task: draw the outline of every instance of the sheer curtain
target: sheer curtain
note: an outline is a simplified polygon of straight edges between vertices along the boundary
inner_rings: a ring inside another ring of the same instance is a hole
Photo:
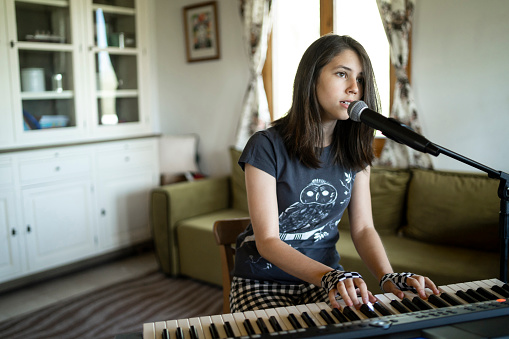
[[[409,52],[409,33],[411,30],[413,13],[415,6],[415,0],[377,0],[378,7],[389,42],[391,51],[391,62],[394,67],[396,74],[396,80],[392,107],[390,116],[400,121],[404,124],[412,128],[416,133],[421,133],[421,127],[419,122],[418,115],[407,73],[407,68]],[[427,154],[416,151],[402,144],[387,139],[380,157],[375,164],[401,168],[412,167],[432,168],[431,157]]]
[[[250,136],[257,131],[266,128],[270,122],[270,114],[263,82],[262,71],[266,56],[268,44],[268,39],[272,23],[271,12],[271,0],[240,0],[240,9],[243,27],[243,31],[244,43],[247,49],[250,60],[249,64],[250,74],[250,78],[247,90],[244,99],[239,123],[236,134],[235,148],[239,149],[243,149]]]

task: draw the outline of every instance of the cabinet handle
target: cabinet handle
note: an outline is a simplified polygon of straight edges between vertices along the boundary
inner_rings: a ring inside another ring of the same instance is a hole
[[[16,229],[13,228],[11,231],[12,236],[16,236],[17,232],[16,233]]]
[[[55,169],[56,172],[60,171],[60,166],[56,166]]]
[[[104,216],[106,215],[106,210],[104,209],[101,210],[101,215]]]
[[[27,225],[27,233],[31,233],[32,229],[31,231],[31,226],[29,225]]]
[[[125,162],[129,162],[130,161],[130,157],[128,156],[125,157]]]
[[[14,41],[12,40],[11,39],[10,44],[11,48],[15,47],[14,46]]]

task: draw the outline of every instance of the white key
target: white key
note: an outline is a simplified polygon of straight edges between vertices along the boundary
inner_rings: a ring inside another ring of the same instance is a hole
[[[198,335],[198,338],[205,338],[205,334],[204,334],[200,318],[196,317],[194,317],[189,319],[189,323],[190,327],[193,326],[194,326]]]
[[[232,315],[235,320],[235,322],[242,336],[247,336],[248,334],[246,330],[245,331],[244,323],[245,317],[243,313],[238,312],[236,313],[232,313]]]
[[[219,335],[220,338],[226,338],[227,336],[224,328],[224,324],[223,319],[221,316],[222,315],[212,315],[211,317],[211,321],[215,326]]]
[[[300,312],[302,318],[302,313],[306,312],[305,313],[309,316],[316,326],[322,325],[321,324],[321,322],[320,322],[309,308],[307,305],[297,305],[296,307]]]
[[[263,319],[265,325],[269,332],[274,332],[269,320],[269,316],[267,314],[265,310],[256,310],[254,311],[257,318],[257,319],[259,318]]]
[[[155,330],[155,338],[158,339],[162,339],[162,333],[165,328],[166,328],[166,324],[164,321],[154,322]]]
[[[290,306],[286,307],[287,311],[291,314],[294,314],[298,321],[302,327],[303,328],[308,328],[307,324],[304,321],[301,316],[301,312],[300,311],[297,307],[293,306]]]
[[[250,320],[252,326],[256,334],[261,334],[261,332],[256,322],[257,316],[256,318],[256,314],[252,311],[246,311],[248,312],[244,312],[244,314],[245,318]]]
[[[403,292],[408,299],[413,302],[413,299],[416,297],[420,298],[420,296],[410,291],[403,291]],[[430,303],[426,300],[421,299],[424,303],[428,305],[433,309],[437,309],[437,307]],[[425,291],[428,296],[433,293],[429,290],[430,291]]]
[[[190,327],[188,319],[178,319],[177,322],[178,327],[180,327],[184,336],[185,339],[190,339],[189,329]]]
[[[285,326],[287,330],[292,330],[294,329],[289,320],[288,319],[289,314],[286,308],[282,307],[278,307],[274,309],[278,314],[279,315],[281,320]]]
[[[322,318],[320,314],[320,310],[321,310],[317,304],[309,303],[310,304],[305,304],[305,305],[309,310],[312,316],[316,319],[315,322],[317,325],[318,326],[323,325],[327,325],[327,322]]]
[[[275,309],[266,309],[265,311],[266,313],[269,318],[273,316],[277,321],[281,327],[283,331],[289,330],[288,329],[288,327],[287,327],[285,322],[281,319],[279,315]]]
[[[210,325],[212,322],[211,318],[208,316],[204,316],[199,318],[202,325],[202,328],[204,336],[205,339],[212,339],[212,336],[210,330]]]
[[[362,320],[368,319],[368,317],[366,316],[361,312],[357,310],[356,310],[355,306],[351,306],[350,309]],[[342,313],[344,314],[343,310],[347,306],[343,299],[339,299],[341,300],[337,300],[339,305],[340,305]]]
[[[452,289],[449,285],[445,285],[443,286],[439,286],[438,289],[442,292],[446,293],[459,303],[462,304],[468,304],[464,300],[455,295],[456,291],[457,290]]]
[[[155,328],[155,324],[153,323],[144,323],[143,326],[143,338],[146,339],[156,339]]]
[[[390,303],[392,299],[390,299],[384,294],[377,294],[375,296],[382,305],[390,311],[395,314],[400,314],[400,312],[391,305],[390,304]]]
[[[235,335],[235,337],[239,337],[242,336],[242,333],[239,328],[237,323],[232,314],[223,314],[222,316],[224,323],[229,322],[230,325]]]
[[[494,286],[502,286],[493,281],[489,279],[486,279],[486,280],[479,281],[484,284],[486,289],[490,292],[494,294],[500,298],[505,299],[507,298],[492,290],[493,285]],[[502,284],[503,284],[501,281],[499,282]],[[496,280],[498,279],[493,279]]]
[[[168,320],[170,321],[166,321],[166,327],[168,330],[170,337],[170,339],[176,339],[176,330],[178,326],[177,320]],[[155,337],[158,338],[162,338],[162,334],[161,332],[161,336]]]

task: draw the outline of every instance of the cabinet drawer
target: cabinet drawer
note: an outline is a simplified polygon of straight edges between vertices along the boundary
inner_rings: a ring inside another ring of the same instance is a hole
[[[14,181],[13,172],[13,167],[12,162],[10,158],[0,158],[0,186],[8,186],[13,185]]]
[[[150,165],[153,165],[155,160],[155,150],[152,143],[142,143],[137,145],[130,144],[126,144],[115,149],[104,150],[97,153],[97,168],[100,170],[116,170],[124,168],[131,168]]]
[[[22,185],[31,184],[42,182],[89,176],[91,172],[91,161],[89,155],[68,155],[66,156],[56,156],[52,158],[41,158],[20,162],[20,172]]]

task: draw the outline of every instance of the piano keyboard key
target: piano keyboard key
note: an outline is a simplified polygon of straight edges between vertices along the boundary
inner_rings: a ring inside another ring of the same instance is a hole
[[[339,328],[350,329],[359,319],[364,322],[379,318],[381,323],[393,317],[397,317],[409,312],[411,307],[415,312],[427,312],[422,310],[445,309],[455,306],[473,304],[481,300],[496,300],[505,298],[504,283],[497,279],[488,279],[480,281],[454,284],[438,287],[441,292],[438,296],[427,290],[428,299],[422,299],[412,292],[404,291],[405,298],[401,299],[391,293],[375,295],[377,302],[372,305],[362,305],[359,310],[354,307],[348,307],[342,300],[338,300],[342,310],[332,309],[324,302],[262,310],[235,313],[165,321],[143,324],[143,339],[164,339],[163,333],[172,339],[210,339],[248,336],[277,335],[277,332],[291,335],[292,331],[303,332],[310,331],[314,328],[328,328],[328,326],[347,326]],[[450,312],[439,312],[444,315]]]

